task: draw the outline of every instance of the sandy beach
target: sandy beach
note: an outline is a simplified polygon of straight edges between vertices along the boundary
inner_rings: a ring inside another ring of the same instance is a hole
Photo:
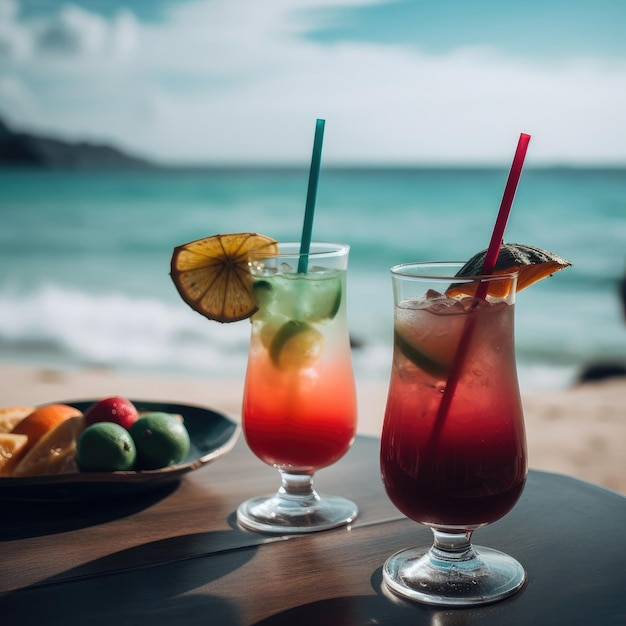
[[[563,391],[525,393],[522,398],[525,412],[530,467],[574,476],[626,494],[626,377],[587,384]],[[178,378],[170,376],[123,374],[97,368],[72,370],[43,369],[10,364],[0,364],[0,406],[33,405],[59,401],[102,398],[111,395],[121,395],[137,399],[186,403],[210,407],[239,421],[243,380],[191,378]],[[380,381],[357,381],[360,433],[380,436],[388,383]]]

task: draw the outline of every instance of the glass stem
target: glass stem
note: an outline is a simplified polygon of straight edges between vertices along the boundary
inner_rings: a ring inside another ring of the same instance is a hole
[[[472,531],[449,532],[433,529],[434,543],[430,550],[431,560],[444,564],[458,563],[475,560],[477,556],[471,545]]]
[[[278,491],[278,496],[282,499],[297,502],[312,502],[320,499],[313,487],[313,474],[294,474],[279,470],[281,478],[281,485]]]

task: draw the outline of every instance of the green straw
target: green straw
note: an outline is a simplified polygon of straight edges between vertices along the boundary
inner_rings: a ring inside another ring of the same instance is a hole
[[[306,273],[308,266],[308,256],[310,249],[314,213],[320,168],[323,139],[325,120],[321,119],[317,119],[316,124],[308,186],[305,213],[302,232],[298,268],[298,273]]]

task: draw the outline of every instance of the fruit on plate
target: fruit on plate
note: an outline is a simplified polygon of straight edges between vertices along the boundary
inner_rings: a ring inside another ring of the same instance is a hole
[[[34,411],[36,407],[32,406],[14,406],[12,407],[6,407],[0,408],[0,433],[10,433],[17,424],[19,422],[28,415]]]
[[[79,414],[69,417],[61,422],[40,438],[34,446],[23,456],[14,469],[12,475],[19,477],[42,475],[73,473],[78,471],[75,459],[76,442],[80,434],[85,429],[85,418],[79,411]]]
[[[133,470],[137,454],[134,442],[128,430],[113,422],[98,422],[89,426],[81,433],[76,446],[76,461],[81,471],[90,472],[104,472]]]
[[[98,401],[89,407],[85,412],[85,418],[88,426],[100,422],[109,422],[117,424],[128,430],[138,418],[138,412],[135,406],[126,398],[119,396],[112,396]]]
[[[99,471],[104,472],[158,469],[179,463],[187,456],[190,449],[190,438],[182,415],[151,411],[138,412],[137,407],[129,400],[121,396],[111,396],[95,402],[83,413],[78,409],[69,405],[57,403],[36,407],[6,407],[0,410],[0,428],[11,429],[11,433],[0,431],[0,476],[31,477],[29,476]]]
[[[175,416],[162,412],[153,412],[142,415],[131,427],[130,432],[137,449],[137,460],[136,469],[142,470],[157,469],[180,463],[188,454],[190,447],[190,439],[186,427]]]
[[[28,439],[26,435],[6,433],[0,433],[0,476],[11,475],[14,468],[24,452]]]
[[[82,412],[74,407],[63,404],[49,404],[37,408],[32,412],[17,423],[11,432],[14,434],[22,434],[27,435],[28,441],[26,451],[31,450],[41,438],[60,424],[70,418],[77,416],[82,416]]]

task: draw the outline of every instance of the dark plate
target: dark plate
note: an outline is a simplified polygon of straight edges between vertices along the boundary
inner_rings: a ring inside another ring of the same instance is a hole
[[[131,400],[139,411],[160,411],[182,415],[190,437],[191,444],[189,453],[182,463],[162,469],[141,471],[93,472],[27,477],[0,477],[0,500],[36,500],[59,501],[95,499],[131,495],[164,487],[174,481],[180,480],[185,474],[217,460],[230,452],[237,441],[240,431],[239,426],[226,416],[210,409],[186,405],[136,400]],[[84,411],[97,400],[76,401],[61,401]]]

